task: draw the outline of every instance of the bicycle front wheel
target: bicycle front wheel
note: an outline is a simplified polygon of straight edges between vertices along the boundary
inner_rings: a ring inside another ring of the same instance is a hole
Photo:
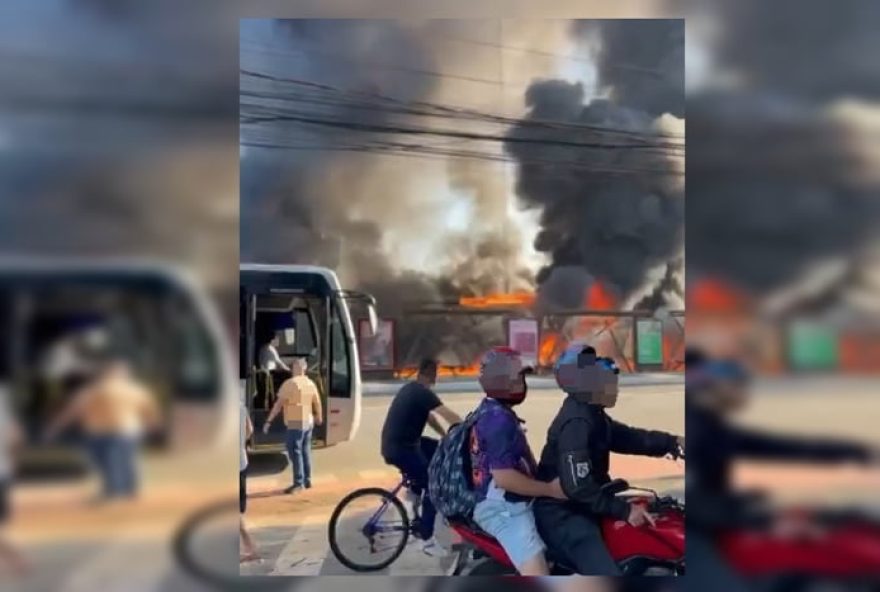
[[[406,547],[410,533],[410,520],[402,502],[388,491],[380,488],[368,488],[355,491],[347,496],[337,505],[330,519],[328,536],[331,550],[336,558],[345,566],[356,571],[377,571],[386,568],[400,556]]]
[[[238,532],[240,517],[238,501],[230,500],[210,505],[200,510],[186,519],[178,529],[173,538],[173,553],[179,567],[191,577],[215,590],[233,592],[240,592],[255,586],[254,578],[241,577],[239,564],[236,557],[239,552],[239,543]],[[259,578],[259,589],[274,590],[292,590],[289,581],[277,579]]]

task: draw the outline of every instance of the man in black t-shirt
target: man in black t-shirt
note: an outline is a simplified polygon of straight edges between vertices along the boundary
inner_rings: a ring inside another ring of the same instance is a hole
[[[386,462],[400,469],[412,482],[414,494],[418,495],[427,490],[428,476],[428,466],[438,444],[437,440],[422,436],[425,426],[429,425],[442,436],[446,432],[437,418],[437,414],[451,424],[460,423],[461,419],[456,413],[444,405],[431,388],[436,382],[438,365],[436,360],[428,359],[420,363],[418,374],[415,380],[404,385],[395,396],[390,406],[382,431],[381,453]],[[431,555],[441,554],[442,550],[433,537],[436,510],[426,494],[422,498],[422,507],[420,531],[423,551]]]

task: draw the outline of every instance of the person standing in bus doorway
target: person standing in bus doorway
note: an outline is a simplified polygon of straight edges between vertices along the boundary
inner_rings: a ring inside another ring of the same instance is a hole
[[[278,371],[292,372],[291,368],[285,364],[278,351],[279,340],[277,335],[274,335],[269,342],[264,345],[260,350],[259,357],[260,368],[270,373]]]
[[[279,391],[277,399],[263,426],[263,432],[268,434],[272,421],[283,410],[284,420],[287,428],[286,446],[293,474],[293,484],[284,490],[288,495],[302,488],[311,488],[311,439],[314,426],[323,424],[323,413],[318,389],[314,382],[306,375],[307,363],[304,358],[296,358],[292,364],[292,377],[284,382]]]
[[[10,496],[14,473],[14,464],[13,459],[16,448],[21,444],[22,438],[21,430],[14,417],[6,388],[0,384],[0,563],[6,564],[16,575],[23,575],[29,571],[29,564],[9,539],[5,531],[10,515]]]
[[[460,416],[444,405],[432,389],[437,380],[438,364],[435,359],[425,359],[420,364],[416,379],[404,385],[395,396],[390,406],[381,434],[381,452],[385,462],[398,468],[412,482],[411,502],[416,502],[421,495],[421,519],[419,536],[422,540],[422,551],[429,555],[439,556],[446,552],[434,538],[436,510],[427,493],[428,477],[428,466],[438,445],[437,439],[421,436],[427,424],[441,436],[447,433],[436,416],[440,416],[450,424],[461,423]]]
[[[121,357],[110,354],[100,363],[96,376],[73,394],[69,403],[48,427],[46,434],[47,439],[54,439],[71,424],[80,424],[87,438],[87,445],[93,462],[101,476],[103,484],[101,500],[136,497],[139,491],[137,459],[140,440],[148,431],[157,429],[161,422],[161,415],[154,395],[147,386],[134,376],[128,363]]]

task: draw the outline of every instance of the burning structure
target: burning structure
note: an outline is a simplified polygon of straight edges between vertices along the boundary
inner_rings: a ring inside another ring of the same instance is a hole
[[[376,295],[381,317],[394,320],[396,367],[403,371],[424,356],[438,356],[450,374],[472,372],[480,352],[506,340],[506,322],[512,318],[532,318],[540,322],[540,362],[547,363],[571,339],[591,340],[628,369],[635,368],[636,319],[680,319],[660,311],[683,308],[683,67],[684,28],[682,20],[506,22],[503,27],[483,21],[430,21],[416,24],[387,21],[282,21],[243,21],[241,36],[241,249],[243,261],[319,263],[336,269],[346,284]]]

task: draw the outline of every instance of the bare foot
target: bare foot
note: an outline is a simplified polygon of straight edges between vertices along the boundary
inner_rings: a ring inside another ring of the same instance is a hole
[[[254,553],[248,553],[240,556],[240,564],[252,562],[257,562],[262,563],[262,558],[258,554]]]

